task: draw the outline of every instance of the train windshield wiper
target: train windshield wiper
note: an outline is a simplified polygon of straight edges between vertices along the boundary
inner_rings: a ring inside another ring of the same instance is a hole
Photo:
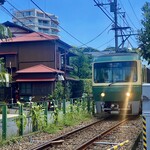
[[[110,82],[108,86],[110,86],[115,83],[117,82],[111,82],[111,84]]]

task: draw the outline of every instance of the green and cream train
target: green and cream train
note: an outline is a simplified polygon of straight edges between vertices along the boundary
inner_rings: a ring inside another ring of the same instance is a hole
[[[114,113],[117,114],[125,114],[138,115],[141,110],[141,105],[142,83],[142,67],[141,60],[138,54],[136,53],[112,53],[114,54],[109,54],[100,56],[94,59],[94,61],[92,67],[92,81],[93,95],[96,107],[96,110],[98,114],[104,112],[108,112],[112,114]]]

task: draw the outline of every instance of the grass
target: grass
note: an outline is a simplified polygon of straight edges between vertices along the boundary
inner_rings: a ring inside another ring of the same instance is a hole
[[[60,110],[56,109],[58,111],[54,111],[53,115],[54,119],[54,122],[47,124],[49,125],[44,126],[44,129],[40,131],[42,132],[43,131],[48,133],[51,134],[57,133],[58,131],[62,130],[67,127],[74,126],[86,121],[90,120],[92,117],[92,115],[87,112],[87,110],[82,108],[82,106],[74,105],[76,106],[72,106],[73,110],[72,108],[73,111],[70,111],[70,108],[67,108],[66,110],[66,114],[64,114],[60,113]],[[1,146],[13,143],[18,143],[16,142],[22,138],[24,137],[19,137],[13,136],[8,139],[4,141],[5,140],[0,139],[0,146]],[[0,137],[2,137],[1,134]]]
[[[74,112],[69,112],[63,115],[60,115],[58,118],[58,120],[56,124],[52,123],[47,125],[47,126],[44,130],[45,132],[50,133],[56,133],[61,130],[65,128],[70,126],[74,126],[79,124],[85,121],[87,121],[91,119],[92,117],[93,116],[89,114],[85,111],[81,111],[77,112],[78,111]]]

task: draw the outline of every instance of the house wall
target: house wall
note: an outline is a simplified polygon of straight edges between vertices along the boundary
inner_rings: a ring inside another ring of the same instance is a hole
[[[26,43],[22,43],[19,48],[18,58],[19,60],[19,70],[22,69],[30,67],[35,65],[42,64],[52,68],[55,68],[55,44],[53,42],[47,41],[49,42],[38,42]]]
[[[17,78],[51,78],[55,78],[55,74],[52,75],[48,74],[33,74],[35,75],[30,74],[18,75],[17,77],[16,71],[30,67],[37,65],[42,64],[51,68],[60,69],[61,69],[61,55],[66,49],[68,52],[68,47],[62,43],[61,43],[54,41],[37,41],[33,42],[21,42],[15,43],[15,42],[3,44],[3,42],[0,46],[0,52],[2,57],[5,57],[6,65],[7,68],[10,74],[10,61],[13,73],[13,82],[14,80],[15,82]],[[26,97],[32,96],[36,96],[35,100],[39,100],[41,96],[46,96],[49,94],[51,94],[54,89],[55,82],[54,81],[50,82],[42,82],[38,81],[40,82],[28,82],[32,85],[31,94],[21,95],[19,96],[28,96]],[[13,95],[14,100],[16,96],[15,92],[16,87],[21,87],[24,82],[20,83],[22,82],[16,83],[14,82],[14,86],[12,95]],[[10,53],[8,54],[4,54],[3,56],[3,53]],[[58,49],[61,48],[61,51]]]
[[[55,44],[54,42],[46,41],[42,41],[40,42],[36,42],[18,43],[11,43],[0,45],[0,53],[7,53],[14,52],[17,54],[2,55],[0,56],[4,56],[6,61],[6,67],[10,68],[10,61],[11,63],[11,67],[13,67],[17,69],[15,70],[19,70],[34,66],[35,65],[42,64],[52,68],[55,68]]]

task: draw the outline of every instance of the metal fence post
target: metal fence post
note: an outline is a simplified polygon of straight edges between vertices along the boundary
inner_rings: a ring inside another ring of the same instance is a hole
[[[44,113],[45,117],[46,125],[48,124],[48,118],[47,120],[48,116],[48,106],[46,101],[44,105],[45,106]]]
[[[66,99],[63,99],[63,114],[66,114]]]
[[[70,112],[73,112],[73,99],[70,99]]]
[[[82,112],[84,109],[84,98],[81,98],[81,102]]]
[[[77,102],[77,112],[81,111],[79,109],[79,105],[80,99],[78,97]]]
[[[92,114],[95,115],[95,102],[96,101],[92,100]]]
[[[21,103],[19,106],[19,111],[20,121],[19,134],[21,137],[23,134],[23,105]]]
[[[89,114],[90,111],[90,97],[87,97],[87,108]]]
[[[2,107],[2,139],[5,140],[6,140],[7,136],[7,107],[8,106],[4,105]]]

